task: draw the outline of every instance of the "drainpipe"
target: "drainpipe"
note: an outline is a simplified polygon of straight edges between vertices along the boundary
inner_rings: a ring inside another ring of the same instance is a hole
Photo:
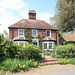
[[[57,43],[57,30],[56,32],[56,45]]]

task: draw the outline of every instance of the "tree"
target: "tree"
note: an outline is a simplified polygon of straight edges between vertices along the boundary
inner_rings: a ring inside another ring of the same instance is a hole
[[[54,25],[56,25],[56,27],[57,27],[59,31],[64,32],[68,32],[73,30],[73,26],[75,25],[75,0],[58,0],[57,2],[56,9],[56,13],[53,18]]]

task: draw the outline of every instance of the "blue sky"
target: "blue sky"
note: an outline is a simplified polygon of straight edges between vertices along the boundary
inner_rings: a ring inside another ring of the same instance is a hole
[[[57,0],[0,0],[0,25],[1,23],[0,28],[0,33],[2,33],[4,29],[5,30],[8,32],[9,32],[8,27],[13,24],[17,22],[23,18],[26,19],[28,18],[28,11],[31,10],[35,10],[37,13],[37,19],[42,20],[43,20],[49,23],[49,18],[53,16],[55,14],[55,10],[56,6],[55,8]]]

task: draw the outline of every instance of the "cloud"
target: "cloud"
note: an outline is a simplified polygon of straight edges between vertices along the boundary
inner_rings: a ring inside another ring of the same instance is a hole
[[[0,0],[0,25],[1,23],[0,28],[0,33],[3,33],[4,29],[5,30],[9,33],[8,27],[13,24],[17,22],[23,18],[26,19],[28,19],[28,11],[29,13],[28,5],[25,1],[24,3],[23,0]],[[37,18],[39,20],[43,20],[49,23],[49,19],[52,15],[49,13],[41,13],[36,11],[37,13],[36,19]],[[15,13],[13,13],[14,11]],[[15,11],[16,9],[16,12]]]
[[[51,17],[50,13],[43,13],[37,12],[37,19],[42,20],[43,20],[49,23],[49,18]]]
[[[20,16],[12,12],[15,12],[16,9],[16,13],[19,13],[18,11],[20,11],[21,9],[25,9],[27,7],[27,3],[26,2],[23,2],[23,0],[0,0],[0,24],[2,24],[0,25],[0,33],[3,33],[4,30],[6,30],[7,32],[9,32],[8,28],[11,25],[15,23],[21,19],[21,17],[19,17]],[[17,15],[16,17],[15,15]],[[17,11],[17,10],[19,10]]]
[[[4,8],[8,8],[13,10],[17,10],[23,7],[25,7],[23,6],[27,4],[21,0],[1,0],[0,3],[0,7]]]

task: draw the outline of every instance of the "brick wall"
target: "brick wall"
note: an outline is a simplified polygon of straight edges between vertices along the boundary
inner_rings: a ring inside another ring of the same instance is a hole
[[[18,37],[18,29],[13,29],[13,38]]]
[[[11,38],[14,37],[12,38],[18,37],[18,29],[9,29],[9,38],[13,39]],[[12,30],[13,32],[13,37],[12,34]]]
[[[42,39],[46,37],[46,30],[38,30],[38,35],[43,36],[41,35],[45,35],[42,37]]]
[[[52,29],[51,33],[51,37],[55,39],[56,41],[56,31],[53,31]]]
[[[45,35],[42,37],[42,39],[46,37],[46,30],[41,29],[43,30],[38,30],[38,35],[43,36],[41,35]],[[13,29],[13,38],[18,37],[18,29]],[[52,29],[51,33],[51,37],[55,39],[56,41],[56,31],[53,31]],[[13,39],[12,38],[12,29],[9,29],[9,38]],[[57,31],[57,44],[59,44],[59,35]],[[28,29],[28,31],[31,31],[31,29]]]
[[[9,29],[9,38],[12,39],[12,29]]]

